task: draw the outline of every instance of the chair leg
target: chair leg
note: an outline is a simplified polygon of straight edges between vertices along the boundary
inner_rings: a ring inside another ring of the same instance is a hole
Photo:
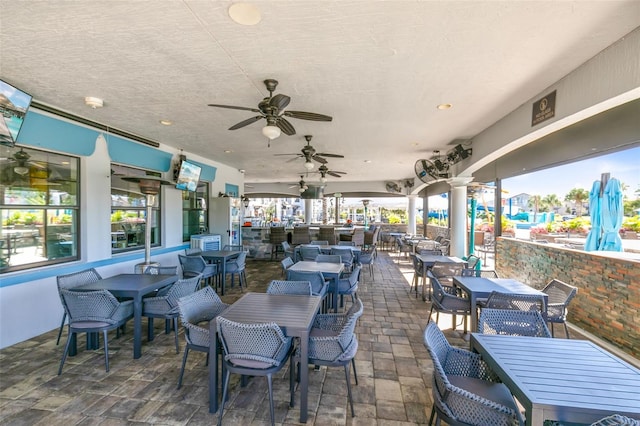
[[[555,337],[554,330],[554,324],[552,323],[550,323],[551,328],[550,332],[551,330],[552,337]]]
[[[70,345],[72,339],[72,335],[76,333],[69,333],[68,336],[67,341],[65,347],[61,361],[59,368],[58,375],[61,375],[62,369],[67,356],[69,351]]]
[[[224,385],[223,390],[222,401],[220,405],[218,421],[217,426],[221,426],[225,402],[226,402],[226,398],[228,390],[228,385],[229,381],[230,371],[227,370],[225,376]]]
[[[290,408],[293,408],[295,404],[294,400],[295,398],[295,382],[294,378],[296,369],[296,365],[295,358],[293,354],[291,354],[290,357],[290,373],[289,377],[290,383]]]
[[[185,353],[184,353],[180,372],[179,376],[178,385],[177,389],[180,389],[182,385],[183,376],[189,351],[189,347],[188,344],[185,348]]]
[[[350,364],[346,363],[344,367],[348,394],[348,397],[350,405],[352,417],[355,417],[355,414],[353,404],[350,382]]]
[[[433,424],[433,420],[435,416],[435,406],[436,405],[432,406],[431,414],[430,416],[428,425],[431,426]]]
[[[355,384],[358,385],[357,370],[356,372],[355,358],[352,358],[352,363],[354,375],[355,380]]]
[[[64,312],[63,315],[57,338],[56,345],[56,346],[59,345],[60,340],[61,336],[64,326],[66,318],[66,312]]]
[[[270,406],[270,412],[271,424],[274,425],[275,423],[274,406],[273,397],[272,380],[272,376],[273,375],[269,374],[266,376],[268,387]]]
[[[179,349],[178,332],[178,319],[179,318],[175,317],[173,319],[173,328],[175,336],[175,339],[176,353],[179,353]]]
[[[109,362],[108,345],[108,341],[107,330],[103,330],[104,347],[105,355],[105,360],[106,372],[109,372]]]
[[[570,339],[569,331],[568,330],[568,325],[567,327],[566,322],[563,323],[565,330],[567,340],[568,339]]]

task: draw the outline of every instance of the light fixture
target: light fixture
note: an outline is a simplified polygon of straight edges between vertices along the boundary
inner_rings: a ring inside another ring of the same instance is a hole
[[[239,24],[249,26],[258,24],[261,20],[261,16],[260,12],[256,6],[246,3],[237,2],[231,5],[228,10],[229,15],[233,21]]]
[[[90,107],[94,109],[103,107],[104,104],[102,99],[95,97],[85,97],[85,104]]]
[[[281,131],[279,127],[271,125],[266,125],[266,126],[262,128],[262,134],[270,140],[277,138],[281,135]]]
[[[18,174],[23,176],[29,173],[29,168],[24,166],[18,166],[14,167],[14,172]]]
[[[447,110],[451,108],[452,108],[452,104],[448,103],[443,103],[438,105],[437,104],[437,109],[442,110]]]
[[[310,161],[307,161],[304,163],[304,167],[308,170],[312,170],[314,168],[314,164]]]
[[[250,199],[244,195],[240,197],[242,198],[241,199],[245,209],[247,209],[249,207]]]
[[[370,201],[371,200],[365,199],[360,201],[362,202],[364,207],[367,207],[369,205]]]
[[[165,119],[163,119],[159,121],[161,125],[169,126],[173,124],[172,121]]]
[[[327,182],[327,178],[323,175],[320,178],[320,182],[323,183],[323,184]]]

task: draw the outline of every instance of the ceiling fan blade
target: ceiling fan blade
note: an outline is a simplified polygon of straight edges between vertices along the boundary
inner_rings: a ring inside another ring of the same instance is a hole
[[[327,172],[325,172],[329,175],[335,177],[340,178],[343,177],[339,174],[337,174],[341,172],[337,172],[329,171]]]
[[[340,158],[344,158],[344,156],[343,155],[327,153],[316,153],[316,155],[323,156],[323,157]]]
[[[261,112],[259,109],[253,108],[234,106],[225,105],[217,104],[208,104],[208,106],[215,107],[230,109],[241,110],[256,112],[258,113]]]
[[[233,126],[228,129],[230,130],[235,130],[243,127],[253,123],[263,118],[262,116],[256,116],[251,118],[250,118],[238,123]]]
[[[303,156],[300,154],[294,153],[296,154],[274,154],[274,156],[292,156],[290,155],[297,156],[301,156],[299,157]]]
[[[300,157],[303,157],[299,155],[295,157],[286,161],[288,164],[288,162],[292,162],[296,160]]]
[[[286,95],[280,94],[276,94],[278,95],[273,96],[269,102],[270,105],[276,107],[279,111],[287,107],[290,102],[290,97]]]
[[[296,134],[295,129],[290,122],[283,118],[282,117],[278,117],[276,124],[285,134],[290,136]]]
[[[307,120],[318,121],[328,121],[328,122],[332,121],[332,117],[326,115],[308,112],[300,111],[284,111],[283,115],[294,118]]]
[[[317,155],[313,155],[311,158],[316,161],[322,164],[326,164],[328,162],[325,159]]]

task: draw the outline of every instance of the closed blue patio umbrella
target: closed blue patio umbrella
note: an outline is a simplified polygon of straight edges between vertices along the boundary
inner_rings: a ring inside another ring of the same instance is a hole
[[[622,251],[622,241],[619,235],[619,231],[622,225],[623,217],[623,195],[619,181],[612,177],[607,183],[603,193],[601,204],[602,216],[603,235],[598,249],[601,251],[605,250],[610,251]]]
[[[585,243],[585,251],[594,251],[598,250],[600,244],[602,231],[602,223],[601,218],[602,214],[600,193],[601,185],[601,181],[597,180],[593,183],[589,196],[589,209],[591,221],[591,230],[590,230]]]

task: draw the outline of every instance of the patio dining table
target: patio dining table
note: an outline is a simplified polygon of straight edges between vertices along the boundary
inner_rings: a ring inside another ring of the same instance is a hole
[[[590,424],[612,414],[619,414],[640,420],[640,370],[590,341],[584,340],[495,335],[472,333],[471,338],[472,347],[499,377],[526,410],[526,426],[542,426],[545,420],[586,424]]]
[[[331,305],[337,313],[338,287],[338,282],[342,273],[344,270],[344,264],[340,263],[319,262],[311,261],[299,261],[287,269],[289,270],[303,272],[321,272],[325,280],[332,280],[334,284],[334,291],[331,300]]]
[[[477,331],[478,321],[476,308],[479,299],[488,298],[493,291],[504,293],[537,295],[543,296],[546,306],[548,302],[548,296],[539,290],[513,279],[497,278],[493,278],[458,276],[453,276],[453,284],[464,291],[468,295],[470,302],[470,307],[471,331]]]
[[[308,356],[308,348],[309,334],[316,315],[321,305],[321,298],[317,296],[287,295],[277,295],[262,293],[247,293],[221,313],[220,316],[233,321],[245,323],[255,323],[274,322],[281,328],[286,336],[299,338],[301,360],[306,360]],[[218,409],[218,356],[211,356],[209,363],[209,411],[214,414]],[[308,416],[308,369],[304,361],[300,371],[300,423],[306,423]],[[210,354],[217,354],[219,346],[218,338],[210,339]],[[209,325],[210,336],[217,336],[216,321],[212,320]]]
[[[213,262],[218,265],[218,277],[221,281],[221,295],[225,295],[226,273],[226,262],[240,255],[241,251],[237,250],[209,250],[199,253],[205,260]]]
[[[137,359],[141,357],[142,323],[142,300],[143,296],[175,282],[179,279],[178,275],[127,274],[120,274],[114,276],[102,279],[79,287],[71,288],[74,291],[84,291],[107,290],[117,297],[133,298],[134,314],[134,337],[133,358]],[[75,355],[76,346],[74,341],[72,341],[70,355]]]
[[[322,254],[330,254],[332,249],[333,248],[346,249],[350,249],[353,254],[355,262],[359,262],[359,258],[361,253],[361,248],[357,246],[337,245],[330,245],[308,244],[300,244],[293,249],[295,254],[296,260],[300,258],[299,251],[299,247],[315,247],[319,248]]]

